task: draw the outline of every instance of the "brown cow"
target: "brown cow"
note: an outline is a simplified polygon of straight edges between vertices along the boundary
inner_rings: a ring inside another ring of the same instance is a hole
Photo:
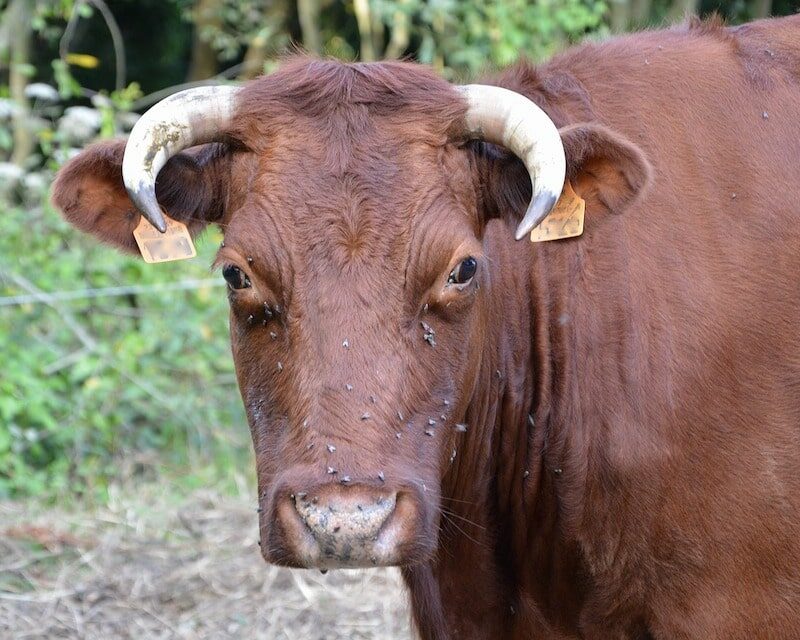
[[[168,157],[195,143],[209,143],[172,157],[158,177],[159,200],[172,217],[188,221],[194,233],[213,221],[226,231],[217,262],[229,284],[233,353],[256,451],[263,555],[268,561],[302,568],[399,564],[410,589],[415,621],[423,638],[767,639],[800,638],[800,40],[800,15],[728,29],[710,22],[583,45],[536,69],[521,63],[492,80],[516,94],[479,87],[457,89],[420,66],[406,63],[356,64],[298,59],[238,90],[195,92],[154,108],[130,138],[124,180],[137,206],[157,225],[163,222],[152,191],[155,176]],[[105,142],[89,148],[60,171],[53,200],[73,224],[127,251],[139,216],[123,185],[123,142]],[[511,229],[532,199],[521,236],[548,211],[565,178],[549,120],[520,93],[539,105],[560,130],[568,179],[587,204],[583,236],[544,244],[515,241]]]

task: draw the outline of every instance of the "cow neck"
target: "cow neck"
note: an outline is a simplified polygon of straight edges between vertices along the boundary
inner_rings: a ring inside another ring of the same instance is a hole
[[[531,350],[529,364],[534,377],[530,419],[528,423],[526,454],[530,471],[523,490],[511,508],[511,519],[517,528],[510,541],[516,564],[527,572],[518,576],[516,583],[537,611],[528,613],[528,619],[535,618],[544,637],[573,637],[589,583],[578,549],[574,522],[567,523],[563,517],[565,505],[570,505],[570,511],[583,500],[586,442],[582,442],[580,384],[578,375],[575,322],[581,258],[577,241],[557,241],[536,245],[532,251],[529,289]]]
[[[504,225],[492,224],[486,232],[485,244],[493,259],[483,280],[479,299],[483,335],[475,339],[480,362],[465,418],[467,432],[458,436],[455,445],[456,456],[442,481],[442,510],[437,557],[430,567],[430,575],[437,588],[425,584],[422,571],[406,578],[412,594],[415,616],[423,637],[489,637],[500,629],[510,630],[515,601],[514,576],[508,573],[509,527],[522,484],[526,455],[517,455],[526,441],[533,383],[528,364],[531,350],[529,306],[530,292],[518,269],[498,269],[495,265],[506,265],[521,258],[520,249],[507,239],[507,230]],[[436,593],[439,601],[423,607],[417,604],[422,593]],[[447,613],[445,629],[434,623],[436,610]],[[491,227],[498,227],[501,233],[493,233]]]
[[[509,240],[505,225],[503,237],[487,237],[495,264],[482,298],[487,330],[482,346],[481,363],[466,418],[470,429],[458,452],[458,462],[443,481],[443,506],[452,516],[443,516],[440,534],[440,553],[434,568],[445,611],[459,611],[459,620],[447,620],[465,638],[485,630],[506,629],[506,637],[512,637],[517,622],[524,619],[527,630],[533,622],[545,634],[564,629],[584,598],[575,591],[580,567],[571,542],[559,539],[558,505],[563,456],[568,445],[563,409],[574,392],[568,346],[573,338],[568,320],[572,302],[566,284],[573,257],[567,246],[535,248]]]

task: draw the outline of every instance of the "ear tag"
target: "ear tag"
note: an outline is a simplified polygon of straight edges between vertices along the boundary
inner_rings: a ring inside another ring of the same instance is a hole
[[[196,256],[196,250],[189,232],[185,224],[165,216],[166,226],[166,232],[162,234],[151,223],[141,216],[140,222],[134,230],[133,234],[145,263],[156,263],[179,260],[188,259]]]
[[[584,223],[585,201],[574,192],[570,182],[566,181],[561,195],[553,209],[531,232],[530,238],[531,242],[542,242],[579,236],[583,233]]]

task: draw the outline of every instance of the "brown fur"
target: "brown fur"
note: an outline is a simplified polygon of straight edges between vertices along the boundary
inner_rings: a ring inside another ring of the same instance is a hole
[[[463,140],[463,104],[448,84],[413,64],[354,65],[299,59],[248,85],[227,144],[172,160],[161,176],[159,196],[172,214],[195,221],[195,232],[209,221],[222,221],[227,242],[217,261],[246,269],[254,287],[231,293],[231,338],[257,458],[263,553],[270,561],[296,564],[274,509],[290,487],[334,484],[327,465],[367,487],[391,487],[417,505],[403,567],[418,628],[424,638],[790,639],[800,624],[800,250],[800,15],[733,28],[701,23],[576,47],[539,68],[519,64],[490,81],[531,96],[562,128],[570,179],[587,203],[584,236],[547,244],[514,243],[509,225],[523,210],[531,189],[520,163],[500,149]],[[92,147],[61,170],[53,200],[74,224],[115,245],[130,249],[131,210],[119,177],[120,143]],[[475,282],[460,292],[445,284],[450,269],[468,254],[480,259]],[[435,330],[436,347],[424,342],[420,320]],[[422,431],[431,415],[438,421],[433,437]],[[262,318],[264,304],[280,310],[272,320]]]

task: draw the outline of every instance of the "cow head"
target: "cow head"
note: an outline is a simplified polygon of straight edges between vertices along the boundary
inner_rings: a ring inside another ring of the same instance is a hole
[[[564,155],[556,128],[539,108],[518,94],[492,87],[456,88],[421,67],[409,64],[347,65],[326,61],[296,61],[239,89],[197,90],[163,101],[142,118],[127,142],[104,142],[89,148],[62,168],[54,187],[54,203],[73,224],[123,249],[135,251],[132,234],[142,211],[155,226],[163,225],[161,207],[196,233],[213,221],[225,231],[216,262],[229,286],[232,351],[256,453],[263,555],[270,561],[293,566],[320,567],[408,564],[429,558],[437,542],[441,482],[470,428],[462,422],[477,384],[491,309],[481,301],[494,276],[481,241],[490,211],[480,156],[469,141],[478,137],[505,146],[524,162],[513,161],[534,179],[512,189],[530,203],[516,234],[522,238],[552,207],[564,183]]]

